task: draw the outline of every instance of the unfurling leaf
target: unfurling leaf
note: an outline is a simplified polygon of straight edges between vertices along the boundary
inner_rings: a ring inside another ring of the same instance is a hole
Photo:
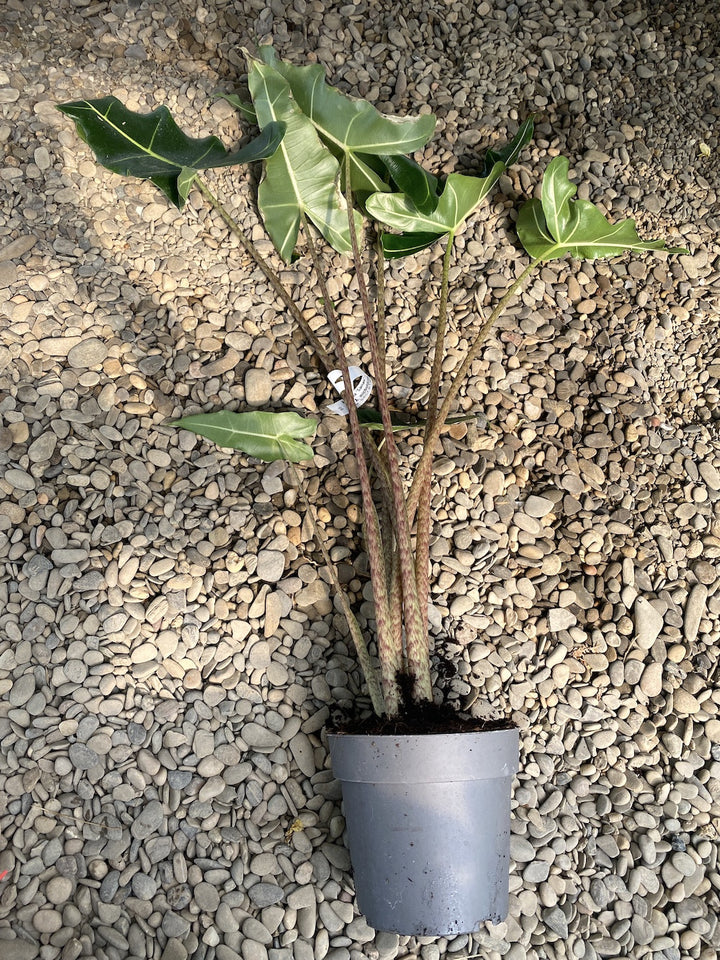
[[[240,413],[219,411],[214,413],[196,415],[185,417],[169,424],[188,430],[211,440],[220,446],[238,450],[263,461],[287,460],[294,463],[313,459],[313,451],[310,446],[300,441],[304,438],[313,436],[318,422],[314,419],[302,417],[292,412],[271,412],[255,411]]]
[[[568,180],[569,161],[563,157],[556,157],[549,164],[543,179],[541,198],[528,201],[520,210],[517,225],[518,236],[527,253],[535,259],[548,260],[560,258],[568,254],[582,259],[615,256],[630,250],[665,250],[670,253],[689,253],[685,248],[668,248],[663,240],[641,241],[636,231],[634,220],[628,219],[612,225],[594,204],[583,199],[571,200],[578,188]]]
[[[421,213],[428,214],[433,213],[438,204],[438,180],[409,156],[395,156],[383,155],[381,159],[398,190],[405,195]]]
[[[534,118],[531,116],[521,124],[516,134],[510,142],[498,149],[489,149],[486,154],[480,176],[487,176],[496,162],[502,162],[506,169],[513,165],[517,160],[523,148],[532,138],[534,130]]]
[[[277,123],[266,126],[261,135],[239,150],[229,153],[217,137],[192,138],[182,132],[165,105],[145,115],[128,109],[113,96],[99,99],[74,101],[58,105],[58,109],[73,119],[80,136],[93,151],[101,164],[115,173],[148,179],[155,183],[179,209],[183,206],[194,178],[199,170],[227,166],[264,159],[272,155],[283,137],[284,125]]]

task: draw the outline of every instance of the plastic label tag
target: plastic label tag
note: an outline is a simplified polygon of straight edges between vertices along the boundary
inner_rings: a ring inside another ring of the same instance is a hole
[[[374,386],[372,378],[358,366],[349,366],[349,373],[356,406],[360,407],[367,401],[371,394]],[[337,369],[328,373],[328,380],[341,396],[344,392],[344,385],[342,371]],[[345,402],[341,400],[329,406],[329,411],[342,415],[346,415],[350,412]]]

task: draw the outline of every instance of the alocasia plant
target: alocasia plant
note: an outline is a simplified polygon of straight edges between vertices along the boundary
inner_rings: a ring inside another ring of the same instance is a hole
[[[375,606],[378,670],[321,537],[317,536],[365,676],[375,713],[397,716],[403,705],[398,677],[407,675],[415,701],[432,701],[427,617],[429,580],[430,505],[433,449],[451,416],[457,396],[495,321],[540,263],[565,256],[592,259],[631,251],[668,250],[663,240],[640,241],[632,219],[613,226],[590,201],[573,199],[577,188],[568,179],[569,160],[556,156],[545,171],[540,199],[529,199],[520,210],[516,230],[530,260],[485,319],[479,319],[462,362],[443,385],[442,374],[449,299],[449,278],[454,239],[532,137],[532,117],[522,124],[510,144],[490,150],[477,164],[478,175],[452,173],[442,182],[410,156],[427,143],[436,124],[432,116],[397,119],[381,115],[367,101],[351,99],[327,84],[320,65],[297,66],[280,61],[269,46],[248,59],[251,108],[232,93],[225,98],[258,124],[262,132],[244,148],[230,154],[215,137],[196,140],[183,135],[164,106],[148,115],[133,114],[112,97],[61,104],[101,163],[114,172],[150,179],[180,208],[194,185],[220,215],[264,274],[310,342],[319,362],[342,383],[358,467]],[[423,419],[408,422],[390,407],[390,389],[386,375],[385,257],[408,255],[438,242],[445,243],[428,402]],[[260,214],[282,261],[294,258],[301,233],[322,290],[322,306],[330,331],[329,343],[321,343],[279,277],[276,267],[264,258],[199,175],[201,170],[253,161],[264,160],[265,169],[258,196]],[[304,441],[313,435],[317,421],[288,412],[217,412],[184,416],[173,424],[262,460],[311,460],[312,448]],[[315,227],[334,250],[353,259],[373,371],[378,410],[357,407],[339,311],[328,293],[324,260],[315,240]],[[403,483],[396,434],[404,429],[423,431],[423,452],[415,464],[409,490]],[[371,298],[361,255],[366,219],[376,233],[376,295]]]

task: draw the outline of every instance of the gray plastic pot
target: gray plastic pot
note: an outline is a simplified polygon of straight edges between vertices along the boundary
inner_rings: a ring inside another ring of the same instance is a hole
[[[510,795],[512,778],[518,768],[518,731],[514,728],[476,733],[431,734],[402,736],[333,734],[328,735],[333,773],[341,782],[348,843],[353,869],[358,907],[373,928],[408,935],[440,936],[475,931],[483,921],[500,922],[508,913]]]

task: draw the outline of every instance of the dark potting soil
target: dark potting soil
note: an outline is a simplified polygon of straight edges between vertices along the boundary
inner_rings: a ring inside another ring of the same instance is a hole
[[[400,683],[403,694],[403,704],[399,716],[393,717],[371,715],[361,719],[339,711],[334,712],[328,725],[328,732],[339,734],[360,735],[422,735],[483,732],[512,728],[513,724],[505,718],[495,719],[464,718],[449,703],[437,704],[424,701],[419,703],[412,700],[409,694],[411,688],[407,678],[402,677]]]

